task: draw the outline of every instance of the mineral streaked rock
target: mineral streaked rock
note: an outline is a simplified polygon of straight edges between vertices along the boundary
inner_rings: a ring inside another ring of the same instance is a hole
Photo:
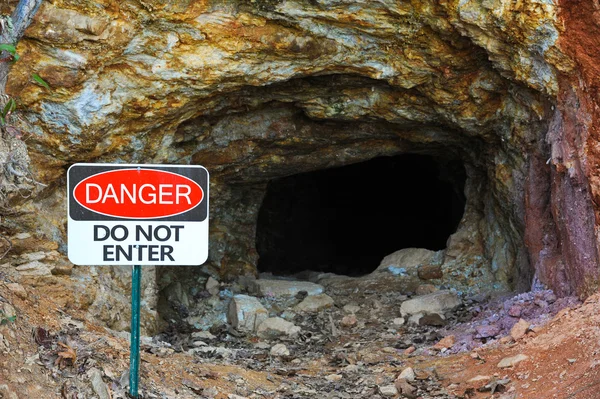
[[[529,258],[540,279],[562,293],[594,291],[598,278],[593,201],[600,186],[595,175],[598,106],[587,97],[588,88],[596,88],[597,43],[582,38],[595,37],[594,6],[589,0],[563,8],[561,21],[556,4],[547,1],[507,2],[499,0],[448,2],[344,2],[270,1],[214,3],[196,1],[127,3],[118,5],[110,0],[58,1],[45,4],[17,50],[23,57],[9,78],[9,92],[19,95],[32,136],[28,139],[36,178],[50,185],[43,196],[21,207],[30,212],[12,222],[14,226],[41,232],[64,244],[64,187],[60,187],[67,163],[89,160],[137,162],[204,163],[214,174],[211,262],[224,276],[255,273],[254,221],[267,180],[281,176],[410,151],[449,155],[464,160],[469,177],[465,215],[455,235],[451,237],[442,268],[446,279],[464,288],[527,286],[533,276]],[[31,72],[38,73],[52,85],[50,92],[32,83]],[[544,140],[547,132],[552,152],[548,153]],[[586,66],[580,74],[572,72],[577,65]],[[561,49],[569,53],[579,64],[562,55]]]

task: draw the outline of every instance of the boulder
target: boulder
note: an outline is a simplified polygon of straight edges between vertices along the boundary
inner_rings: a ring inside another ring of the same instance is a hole
[[[384,258],[376,270],[376,272],[389,272],[396,275],[409,275],[417,278],[419,266],[440,264],[441,258],[437,252],[421,248],[405,248],[388,255]]]
[[[268,318],[268,312],[256,297],[240,294],[233,297],[230,303],[227,315],[228,321],[233,327],[239,330],[250,332],[254,332],[262,322]]]

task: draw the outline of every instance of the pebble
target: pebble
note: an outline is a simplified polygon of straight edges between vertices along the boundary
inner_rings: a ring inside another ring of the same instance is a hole
[[[393,397],[397,395],[398,391],[395,385],[388,385],[386,386],[381,386],[380,385],[379,390],[382,395],[386,397]]]
[[[110,399],[110,396],[108,392],[108,388],[106,384],[102,379],[102,375],[99,369],[94,368],[89,371],[89,375],[93,389],[100,399]]]
[[[492,338],[500,334],[501,328],[497,325],[494,324],[490,325],[484,325],[478,326],[475,328],[476,332],[476,338]]]
[[[395,382],[395,386],[398,392],[400,392],[404,398],[411,399],[413,399],[417,397],[416,392],[416,388],[409,384],[406,380],[402,379],[397,379]]]
[[[360,306],[356,305],[348,304],[343,307],[344,312],[354,314],[360,311]]]
[[[273,356],[289,356],[290,352],[286,345],[282,344],[276,344],[271,348],[270,353]]]
[[[445,337],[438,342],[433,348],[439,350],[452,348],[456,342],[456,338],[454,335],[450,335],[446,337]]]
[[[337,382],[341,380],[342,380],[343,376],[339,374],[331,374],[327,376],[326,375],[325,379],[330,382]]]
[[[516,341],[524,337],[529,329],[531,325],[530,323],[523,319],[520,319],[512,328],[510,332],[511,337]]]
[[[400,317],[401,318],[397,318],[393,319],[392,323],[396,326],[401,326],[405,324],[405,319]]]
[[[500,368],[504,368],[513,367],[525,360],[529,357],[523,354],[518,354],[518,355],[510,357],[503,358],[498,364],[497,367]]]
[[[483,375],[478,375],[468,380],[467,383],[475,384],[476,383],[484,382],[486,383],[490,381],[492,377]]]
[[[348,328],[356,326],[358,321],[357,320],[356,316],[353,314],[351,314],[343,317],[340,323],[343,326]]]
[[[404,353],[405,355],[409,355],[416,351],[416,348],[413,346],[408,347],[410,348],[405,349]]]
[[[269,339],[274,339],[283,336],[295,336],[301,331],[300,327],[295,326],[294,324],[283,319],[276,317],[272,317],[265,320],[259,325],[257,331],[257,335],[262,338]]]
[[[220,284],[217,280],[212,277],[209,277],[205,285],[205,289],[212,295],[214,296],[219,294],[220,290]]]
[[[398,377],[398,379],[402,379],[408,382],[413,382],[415,379],[416,378],[414,370],[412,367],[408,367],[403,370]]]

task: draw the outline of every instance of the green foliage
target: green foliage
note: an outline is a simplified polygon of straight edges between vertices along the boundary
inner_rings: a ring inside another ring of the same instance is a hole
[[[41,86],[42,86],[48,90],[50,90],[50,87],[47,82],[43,79],[37,74],[33,73],[35,74],[32,74],[32,77],[35,82]]]
[[[5,43],[1,43],[3,44],[0,44],[0,52],[2,51],[6,51],[12,55],[13,61],[17,61],[19,59],[19,55],[17,54],[15,46],[10,44]]]
[[[2,312],[0,312],[0,325],[5,325],[16,321],[16,316],[12,316],[8,317]]]

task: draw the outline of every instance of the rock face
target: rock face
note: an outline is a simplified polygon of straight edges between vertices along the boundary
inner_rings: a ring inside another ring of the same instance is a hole
[[[255,249],[256,217],[268,182],[278,177],[358,162],[380,156],[410,153],[428,154],[442,161],[461,161],[467,171],[465,216],[438,259],[443,281],[468,290],[529,287],[534,277],[562,294],[588,294],[598,287],[597,207],[600,183],[597,170],[600,107],[590,93],[596,93],[600,48],[596,40],[595,2],[504,2],[499,0],[455,2],[355,2],[291,1],[171,2],[115,3],[110,0],[61,1],[45,2],[18,48],[21,59],[9,77],[8,92],[19,97],[34,177],[47,186],[39,197],[20,200],[18,216],[9,216],[8,225],[16,231],[27,229],[41,233],[65,250],[64,178],[67,165],[81,161],[204,164],[211,172],[211,251],[208,264],[223,278],[256,273],[257,253]],[[47,90],[30,81],[33,71],[43,77],[53,89]],[[192,280],[194,271],[164,271]]]

